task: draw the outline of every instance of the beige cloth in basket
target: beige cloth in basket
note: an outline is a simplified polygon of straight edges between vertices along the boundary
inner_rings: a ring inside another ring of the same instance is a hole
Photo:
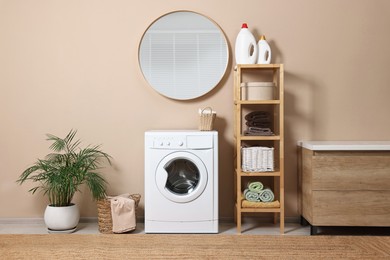
[[[124,194],[114,197],[110,197],[111,206],[112,222],[112,229],[113,233],[122,233],[130,231],[136,228],[135,206],[135,202],[130,196],[130,194]]]

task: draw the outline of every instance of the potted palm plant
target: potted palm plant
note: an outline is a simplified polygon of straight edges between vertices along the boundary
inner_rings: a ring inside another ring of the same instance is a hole
[[[96,171],[100,169],[102,161],[106,161],[111,165],[111,156],[100,150],[100,146],[88,146],[84,148],[80,148],[81,141],[74,139],[77,131],[71,130],[64,139],[50,134],[47,135],[47,140],[52,142],[50,148],[53,152],[49,153],[44,159],[39,159],[30,167],[25,170],[20,176],[17,182],[21,184],[28,180],[39,183],[28,191],[33,194],[38,191],[42,191],[48,198],[49,204],[46,208],[44,216],[44,220],[49,232],[60,232],[69,233],[75,230],[79,221],[79,211],[77,205],[71,202],[75,193],[80,191],[80,186],[86,184],[92,195],[93,199],[98,200],[105,197],[105,188],[107,183],[103,177]]]

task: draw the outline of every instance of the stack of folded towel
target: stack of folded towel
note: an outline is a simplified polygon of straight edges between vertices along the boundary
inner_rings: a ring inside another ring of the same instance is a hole
[[[248,128],[244,133],[246,135],[274,135],[272,131],[271,130],[271,117],[269,112],[265,111],[254,111],[249,113],[245,116],[246,122],[246,124]]]
[[[247,184],[247,188],[244,190],[243,194],[246,200],[254,202],[270,202],[274,201],[274,194],[271,189],[267,188],[264,188],[264,186],[261,182],[257,181],[255,182],[250,182]]]
[[[271,122],[270,113],[266,111],[255,111],[248,113],[245,117],[246,121],[247,119],[246,125],[252,127],[261,127],[266,128],[271,126]]]

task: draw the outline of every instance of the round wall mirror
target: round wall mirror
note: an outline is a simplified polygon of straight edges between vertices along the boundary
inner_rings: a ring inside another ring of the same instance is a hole
[[[184,100],[193,99],[201,96],[209,92],[219,83],[226,71],[229,57],[227,41],[224,34],[218,25],[208,18],[200,14],[189,11],[176,11],[162,16],[153,22],[147,29],[142,38],[140,43],[138,57],[141,70],[146,80],[156,91],[165,96],[173,99]]]

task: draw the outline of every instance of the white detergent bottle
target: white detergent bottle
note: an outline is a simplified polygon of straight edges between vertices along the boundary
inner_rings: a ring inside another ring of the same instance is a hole
[[[270,64],[271,62],[271,49],[269,45],[266,40],[264,35],[262,35],[259,40],[258,45],[258,54],[257,63],[260,64]]]
[[[240,31],[236,39],[235,48],[235,53],[236,63],[239,64],[256,64],[256,61],[258,53],[258,48],[256,42],[256,40],[252,33],[250,32],[246,23],[243,23]]]

